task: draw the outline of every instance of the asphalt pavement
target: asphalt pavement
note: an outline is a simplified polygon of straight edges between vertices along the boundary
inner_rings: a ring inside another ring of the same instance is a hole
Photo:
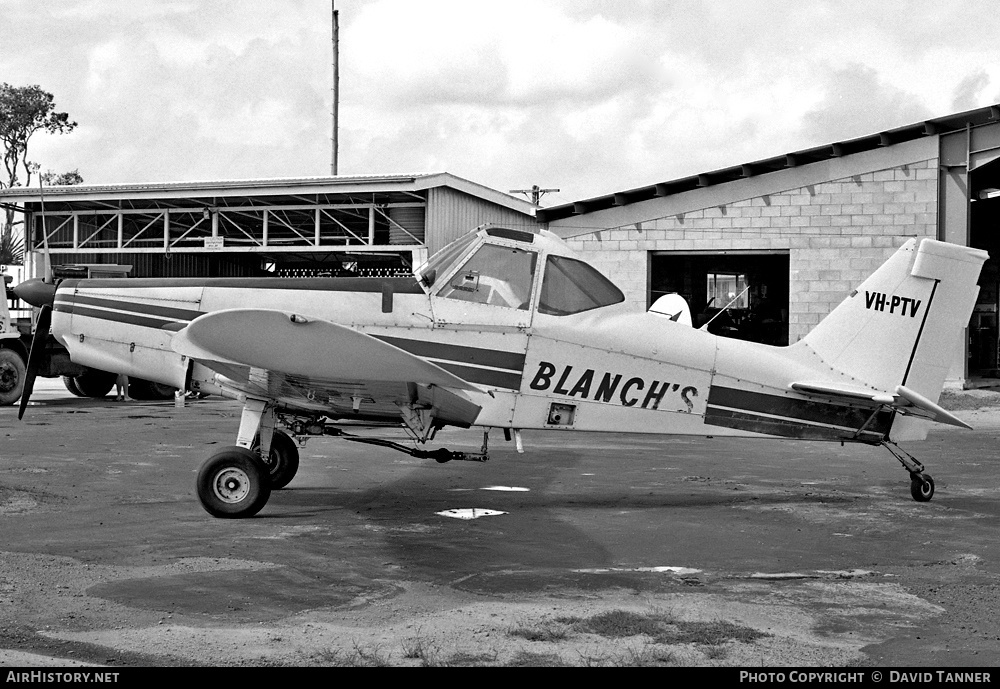
[[[1000,416],[992,409],[957,412],[977,428],[971,432],[937,425],[927,441],[906,445],[934,477],[938,492],[929,504],[912,501],[906,471],[882,448],[830,443],[526,432],[524,455],[493,433],[489,463],[440,463],[326,437],[306,443],[298,476],[253,519],[220,521],[205,514],[194,493],[195,473],[214,448],[233,444],[241,410],[235,402],[212,397],[177,408],[173,402],[121,402],[73,398],[57,381],[41,380],[23,422],[14,408],[0,409],[0,647],[6,664],[190,665],[469,664],[611,664],[762,665],[971,667],[995,665],[1000,641],[1000,476],[995,455]],[[724,622],[760,633],[756,639],[665,643],[644,635],[585,633],[571,621],[617,611],[661,615],[679,622]],[[435,444],[458,450],[477,450],[483,439],[477,431],[444,431]]]

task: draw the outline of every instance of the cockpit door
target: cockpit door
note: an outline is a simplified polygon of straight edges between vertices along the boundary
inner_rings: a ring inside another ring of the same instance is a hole
[[[536,284],[535,278],[539,262],[538,253],[519,246],[490,242],[482,245],[454,272],[438,285],[432,299],[432,305],[435,327],[467,327],[488,326],[525,330],[531,325]]]

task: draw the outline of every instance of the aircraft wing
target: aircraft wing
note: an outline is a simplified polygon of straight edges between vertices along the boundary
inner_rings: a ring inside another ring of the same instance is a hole
[[[419,386],[421,401],[433,397],[435,406],[446,410],[451,420],[472,423],[480,409],[466,393],[480,393],[477,386],[420,357],[347,326],[276,310],[258,309],[229,309],[202,315],[175,334],[171,344],[174,351],[191,358],[237,382],[244,382],[247,390],[263,388],[251,370],[258,369],[269,373],[267,389],[269,396],[306,400],[324,406],[334,398],[361,399],[393,409],[393,401],[415,396],[410,386]]]
[[[905,414],[910,414],[935,421],[968,429],[972,427],[935,403],[903,385],[896,386],[894,394],[863,387],[831,382],[807,382],[792,382],[788,388],[808,396],[819,396],[853,402],[868,401],[891,407]]]

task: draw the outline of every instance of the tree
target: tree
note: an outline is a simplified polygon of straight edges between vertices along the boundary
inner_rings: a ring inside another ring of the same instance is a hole
[[[0,87],[0,145],[2,149],[6,179],[0,179],[0,188],[22,186],[22,172],[24,186],[30,185],[33,172],[39,168],[27,158],[28,143],[35,133],[43,130],[49,133],[70,133],[78,124],[70,120],[67,113],[55,111],[54,96],[36,85],[17,87],[4,83]],[[20,238],[14,235],[14,209],[6,208],[5,221],[0,231],[0,263],[20,263],[23,259],[23,244]],[[78,172],[63,174],[63,178],[74,174],[82,182]]]
[[[56,173],[50,170],[41,175],[42,182],[47,186],[65,186],[78,185],[83,183],[83,178],[80,174],[78,168],[71,171],[63,173]]]

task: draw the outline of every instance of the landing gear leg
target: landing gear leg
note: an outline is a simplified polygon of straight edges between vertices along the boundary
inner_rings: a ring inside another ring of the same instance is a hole
[[[881,444],[888,449],[910,474],[911,482],[910,488],[913,499],[919,502],[925,502],[930,501],[934,494],[935,486],[933,478],[928,474],[924,473],[924,466],[914,457],[900,448],[894,443],[884,439]]]
[[[252,516],[261,510],[270,497],[271,485],[268,467],[257,452],[250,449],[259,429],[262,452],[270,452],[274,428],[273,408],[263,400],[246,399],[236,445],[222,448],[208,459],[199,470],[196,486],[199,499],[204,509],[214,516],[224,518],[239,518]]]

